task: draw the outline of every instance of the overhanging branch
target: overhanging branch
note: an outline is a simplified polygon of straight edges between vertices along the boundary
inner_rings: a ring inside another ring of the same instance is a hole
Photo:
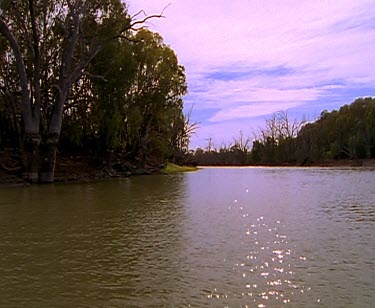
[[[155,18],[165,18],[164,13],[167,8],[172,4],[170,3],[165,7],[164,7],[160,14],[147,15],[145,11],[143,10],[141,10],[132,16],[131,17],[131,21],[132,21],[129,26],[129,29],[135,30],[139,30],[140,29],[135,27],[138,25],[140,25],[145,23],[149,20]],[[142,13],[144,16],[144,18],[140,20],[135,20],[137,17],[141,15]],[[146,27],[144,26],[140,27],[142,28]]]

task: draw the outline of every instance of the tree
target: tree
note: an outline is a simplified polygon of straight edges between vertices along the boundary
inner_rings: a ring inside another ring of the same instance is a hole
[[[145,157],[147,153],[158,157],[171,156],[177,150],[179,135],[184,129],[184,116],[182,112],[183,104],[182,96],[186,94],[187,88],[184,66],[179,65],[177,57],[173,50],[165,44],[159,34],[143,29],[136,33],[134,39],[139,42],[134,45],[133,51],[136,65],[133,82],[127,97],[127,106],[125,111],[126,117],[125,121],[127,137],[129,144],[128,150],[140,158],[141,162],[146,160]]]
[[[266,120],[266,125],[257,136],[255,133],[249,160],[251,164],[273,165],[278,164],[302,164],[300,165],[319,163],[334,159],[352,159],[357,160],[375,157],[375,99],[367,97],[358,99],[351,104],[342,106],[338,111],[329,112],[325,110],[315,122],[308,123],[295,120],[291,121],[287,113],[282,111],[275,114]],[[245,152],[249,139],[244,140],[243,136],[240,132],[240,138],[234,140],[234,145],[222,146],[218,152],[211,151],[212,145],[211,137],[206,152],[200,149],[196,151],[195,158],[199,164],[230,165],[243,164],[239,154]]]
[[[127,39],[131,31],[149,19],[160,15],[148,16],[141,20],[134,20],[127,14],[125,6],[118,0],[30,0],[7,2],[0,12],[0,33],[6,40],[9,46],[2,52],[7,58],[7,65],[14,67],[17,74],[17,80],[3,80],[3,85],[14,101],[19,101],[22,118],[22,145],[23,161],[27,178],[32,182],[53,182],[54,172],[57,145],[60,138],[64,108],[73,84],[78,83],[86,73],[87,67],[107,43],[114,40]],[[20,92],[20,97],[13,95]]]
[[[135,71],[136,65],[134,57],[134,47],[132,42],[124,40],[122,41],[114,41],[107,45],[101,53],[94,60],[90,65],[89,70],[92,76],[100,76],[100,78],[92,77],[92,117],[91,122],[95,124],[96,136],[99,140],[98,147],[100,154],[104,156],[104,163],[109,169],[111,167],[114,150],[123,151],[126,147],[126,125],[127,113],[129,105],[129,94],[134,81]]]
[[[279,111],[266,120],[266,124],[265,128],[261,129],[259,137],[255,138],[258,139],[253,144],[253,148],[252,155],[254,161],[259,163],[261,159],[261,163],[268,164],[291,163],[295,161],[295,153],[296,149],[295,140],[303,124],[303,123],[296,120],[291,121],[287,111]]]
[[[96,154],[103,156],[105,166],[110,170],[113,155],[121,153],[122,158],[142,165],[149,156],[152,160],[151,164],[159,164],[167,159],[175,161],[181,161],[188,150],[188,138],[194,127],[189,118],[189,114],[185,116],[182,111],[182,97],[186,92],[186,81],[183,67],[178,64],[177,57],[171,49],[164,44],[161,36],[144,29],[128,39],[132,41],[114,41],[107,45],[90,64],[88,68],[89,75],[82,79],[79,85],[75,85],[73,99],[67,106],[64,114],[65,120],[65,131],[63,140],[67,145],[82,144],[86,141],[82,139],[89,134],[91,141],[95,143]],[[85,135],[79,133],[86,130]],[[82,102],[86,105],[82,109]]]
[[[198,126],[198,122],[192,122],[191,118],[192,112],[192,106],[188,113],[184,115],[180,113],[175,114],[172,127],[172,136],[170,140],[170,144],[169,146],[172,151],[171,160],[176,163],[180,164],[184,164],[188,163],[189,144],[191,135],[194,134]]]

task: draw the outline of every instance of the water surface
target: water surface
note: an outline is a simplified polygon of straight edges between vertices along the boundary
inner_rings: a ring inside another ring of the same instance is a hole
[[[375,171],[365,169],[295,168],[206,168],[198,172],[164,176],[136,177],[108,182],[85,184],[40,186],[0,189],[0,307],[281,307],[373,307],[375,300]]]

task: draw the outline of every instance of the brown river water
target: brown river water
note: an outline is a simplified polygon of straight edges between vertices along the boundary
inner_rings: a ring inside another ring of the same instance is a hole
[[[104,182],[83,184],[37,186],[0,189],[0,307],[375,307],[375,171],[363,168],[205,168],[197,172],[162,176],[142,176]]]

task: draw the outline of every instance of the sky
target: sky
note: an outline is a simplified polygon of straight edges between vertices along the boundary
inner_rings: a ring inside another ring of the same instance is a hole
[[[206,147],[210,138],[216,147],[229,144],[242,133],[246,137],[254,137],[265,124],[266,120],[279,111],[286,111],[292,121],[315,121],[323,110],[331,111],[345,104],[349,104],[359,97],[375,96],[375,0],[231,0],[127,0],[128,10],[132,15],[142,9],[149,15],[163,12],[164,18],[151,20],[147,25],[149,29],[160,33],[164,40],[177,54],[180,64],[185,67],[189,92],[184,99],[185,114],[192,108],[192,122],[199,122],[197,131],[191,138],[190,148]]]

